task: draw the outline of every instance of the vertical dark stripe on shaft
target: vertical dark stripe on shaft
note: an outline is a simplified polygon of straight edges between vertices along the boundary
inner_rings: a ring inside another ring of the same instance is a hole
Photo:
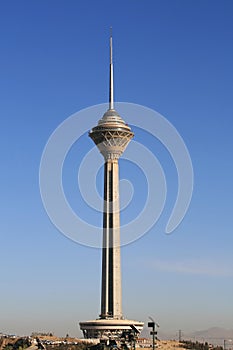
[[[113,164],[111,161],[106,161],[104,167],[104,205],[103,222],[104,234],[103,238],[102,259],[102,294],[101,315],[104,317],[109,316],[113,316],[114,312],[114,305],[113,301],[114,297],[113,292],[113,283],[114,279],[113,264],[114,264],[113,257],[113,235],[114,233],[113,210]]]
[[[101,310],[101,315],[105,317],[106,311],[106,291],[107,285],[106,287],[107,280],[106,282],[107,276],[106,277],[107,250],[107,246],[106,237],[104,233],[103,238],[102,258],[102,281]],[[108,175],[107,162],[105,162],[104,169],[104,202],[103,223],[103,228],[106,229],[107,227],[107,215],[106,211],[107,193],[107,187]]]
[[[107,217],[106,208],[106,204],[108,200],[107,196],[108,190],[108,166],[107,162],[105,162],[104,167],[104,204],[103,221],[103,228],[107,228]],[[105,245],[104,248],[106,248]]]
[[[108,310],[110,315],[113,315],[113,277],[114,279],[113,272],[113,222],[113,164],[111,161],[110,166],[111,164],[111,168],[109,171],[109,201],[110,211],[108,215],[109,215],[109,266],[109,289],[108,287],[109,295],[109,305]]]

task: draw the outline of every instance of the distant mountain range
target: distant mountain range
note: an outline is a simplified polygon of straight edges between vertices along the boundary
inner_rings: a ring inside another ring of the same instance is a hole
[[[233,329],[226,329],[218,327],[214,327],[206,330],[198,331],[192,333],[193,335],[194,336],[198,338],[202,337],[207,338],[216,338],[227,339],[225,340],[230,339],[233,341]]]
[[[233,329],[226,329],[218,327],[213,327],[206,330],[202,330],[189,333],[185,333],[181,331],[181,339],[185,340],[189,340],[203,342],[207,342],[214,345],[219,345],[223,346],[224,344],[224,339],[225,341],[225,348],[228,349],[233,349]],[[178,340],[179,336],[179,332],[173,333],[163,332],[159,327],[158,332],[158,338],[162,340],[169,340],[173,339]],[[150,334],[150,330],[147,328],[142,331],[141,336],[147,338],[151,337]]]

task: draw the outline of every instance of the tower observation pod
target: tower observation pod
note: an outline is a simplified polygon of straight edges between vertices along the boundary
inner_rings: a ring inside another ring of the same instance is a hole
[[[100,317],[95,320],[80,322],[80,327],[83,332],[85,338],[106,338],[118,340],[123,337],[129,337],[133,335],[138,336],[143,327],[143,322],[124,319],[122,312],[121,262],[120,249],[120,215],[119,192],[119,166],[118,161],[134,134],[131,129],[114,109],[113,61],[112,42],[112,34],[110,37],[110,71],[109,94],[109,108],[105,113],[96,126],[90,130],[89,135],[96,145],[104,158],[104,198],[103,221],[102,269],[101,311]]]

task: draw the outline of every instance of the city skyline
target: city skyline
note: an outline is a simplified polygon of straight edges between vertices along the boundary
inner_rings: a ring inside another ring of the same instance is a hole
[[[72,114],[89,106],[107,102],[108,72],[108,48],[107,41],[110,25],[114,31],[116,100],[136,103],[154,109],[166,117],[176,128],[184,140],[192,159],[195,177],[193,197],[190,207],[183,221],[171,235],[165,235],[164,228],[173,206],[177,190],[176,170],[169,155],[159,142],[138,128],[134,130],[137,139],[153,152],[163,167],[168,185],[168,196],[163,214],[153,228],[140,239],[122,248],[123,308],[125,315],[146,322],[149,315],[159,321],[162,330],[182,329],[188,331],[216,326],[230,328],[233,322],[232,313],[233,270],[231,222],[232,200],[232,164],[231,160],[232,138],[232,66],[233,50],[231,42],[233,4],[229,1],[194,1],[150,1],[145,5],[138,1],[110,3],[101,0],[98,4],[70,1],[68,5],[63,0],[55,3],[25,1],[24,3],[0,3],[2,41],[1,50],[2,82],[1,86],[2,144],[2,162],[1,183],[2,190],[1,251],[0,262],[2,279],[0,325],[0,331],[21,334],[39,330],[46,330],[61,334],[82,335],[78,331],[78,321],[94,317],[99,314],[101,250],[78,245],[64,237],[50,222],[41,202],[38,183],[40,159],[46,142],[56,127]],[[83,205],[77,185],[77,169],[86,153],[93,145],[85,134],[66,157],[63,180],[67,198],[74,211],[80,211],[84,219],[90,218],[90,210]],[[123,161],[120,176],[140,185],[140,191],[134,193],[136,206],[122,212],[123,223],[139,212],[145,203],[146,179],[134,166]],[[102,195],[101,181],[104,169],[100,169],[97,178],[98,191]],[[98,214],[93,212],[90,221],[102,225]]]

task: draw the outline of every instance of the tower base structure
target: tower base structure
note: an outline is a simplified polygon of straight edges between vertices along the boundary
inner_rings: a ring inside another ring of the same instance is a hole
[[[79,323],[80,327],[84,334],[84,338],[88,339],[93,338],[102,340],[105,339],[109,339],[118,341],[121,339],[126,338],[132,335],[136,338],[140,333],[143,327],[144,323],[139,321],[123,319],[116,319],[110,318],[108,319],[100,319],[87,321]]]

